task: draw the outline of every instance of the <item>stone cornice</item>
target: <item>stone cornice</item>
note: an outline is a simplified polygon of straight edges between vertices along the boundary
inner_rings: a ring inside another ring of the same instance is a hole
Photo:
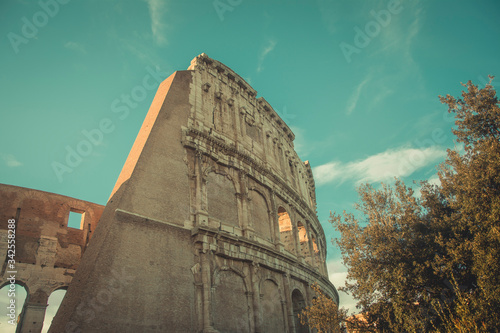
[[[295,137],[295,135],[285,122],[266,100],[262,97],[257,98],[257,91],[250,86],[243,78],[227,66],[220,62],[207,56],[204,52],[192,60],[188,70],[205,70],[208,68],[215,70],[219,73],[227,77],[228,80],[233,81],[241,88],[242,93],[246,94],[247,99],[250,99],[252,105],[256,105],[267,114],[272,121],[283,131],[285,137],[292,143]]]

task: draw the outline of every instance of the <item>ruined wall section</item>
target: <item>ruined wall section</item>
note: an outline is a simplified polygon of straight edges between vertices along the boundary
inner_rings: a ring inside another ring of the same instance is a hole
[[[287,203],[291,203],[298,219],[308,220],[311,228],[316,230],[321,243],[326,243],[323,230],[316,216],[315,184],[309,163],[301,161],[294,149],[294,134],[263,97],[256,98],[256,91],[236,73],[223,64],[203,54],[194,59],[188,69],[193,71],[190,100],[192,106],[187,128],[183,128],[183,145],[192,149],[188,154],[189,165],[195,165],[192,169],[192,179],[197,179],[197,172],[204,173],[201,178],[204,179],[213,171],[228,178],[235,186],[237,196],[251,196],[250,202],[254,202],[253,197],[258,198],[257,191],[266,200],[269,213],[267,220],[271,227],[270,231],[262,226],[252,225],[252,221],[263,221],[255,218],[247,211],[253,207],[245,207],[245,201],[238,201],[239,224],[233,224],[235,234],[258,239],[261,243],[271,246],[280,238],[277,217],[277,206],[268,203],[279,200]],[[201,184],[194,184],[191,198],[203,198],[192,203],[195,208],[192,212],[192,223],[220,227],[223,221],[210,218],[209,208],[203,197],[203,193],[197,194],[195,188],[202,188]]]
[[[0,252],[2,256],[1,280],[0,287],[8,283],[10,275],[7,268],[8,240],[8,230],[7,223],[9,219],[16,219],[15,240],[15,257],[16,283],[25,286],[28,292],[28,298],[23,311],[23,318],[30,318],[27,323],[23,323],[22,330],[36,332],[41,330],[48,298],[54,290],[68,287],[79,264],[82,256],[104,210],[104,206],[65,196],[26,188],[0,184]],[[70,211],[82,214],[81,228],[68,227],[68,219]]]
[[[307,163],[302,163],[294,149],[293,141],[295,137],[292,131],[271,106],[263,97],[256,98],[257,93],[247,82],[227,66],[203,54],[194,58],[188,70],[194,70],[191,101],[193,106],[190,117],[189,127],[222,142],[229,147],[233,147],[244,155],[251,156],[256,162],[261,164],[290,188],[315,212],[316,206],[315,195],[311,196],[311,191],[314,191],[314,181],[309,177]]]

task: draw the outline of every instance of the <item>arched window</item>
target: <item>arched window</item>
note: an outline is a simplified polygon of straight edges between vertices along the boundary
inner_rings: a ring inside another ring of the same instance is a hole
[[[289,215],[283,207],[279,207],[278,210],[279,229],[280,233],[280,240],[284,245],[286,250],[294,254],[296,253],[295,249],[293,229],[290,217]]]
[[[303,296],[301,292],[297,289],[295,289],[292,293],[292,298],[293,314],[295,326],[295,333],[308,333],[309,331],[307,325],[302,325],[298,316],[306,306],[306,304]]]
[[[321,266],[321,259],[320,250],[317,242],[315,236],[312,236],[313,252],[313,265],[319,269]]]
[[[42,333],[47,333],[52,321],[56,314],[65,295],[67,290],[65,288],[63,289],[58,289],[51,293],[50,297],[48,299],[48,305],[46,309],[43,327],[42,329]]]
[[[24,305],[27,301],[27,297],[28,293],[26,288],[21,285],[16,283],[15,285],[7,284],[0,289],[0,308],[4,310],[4,315],[0,316],[0,327],[2,327],[2,332],[7,333],[15,333],[18,325],[21,321],[22,317],[22,312]],[[14,303],[10,302],[14,299]],[[15,306],[11,306],[12,303]],[[10,306],[13,309],[9,309]],[[12,325],[13,322],[16,325]]]
[[[305,258],[309,257],[309,247],[307,233],[306,229],[302,223],[298,222],[297,224],[298,234],[300,246],[300,254]]]

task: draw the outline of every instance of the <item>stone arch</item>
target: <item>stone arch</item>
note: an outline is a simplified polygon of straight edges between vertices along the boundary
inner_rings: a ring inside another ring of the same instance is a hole
[[[296,254],[294,235],[292,222],[290,217],[286,209],[281,206],[278,209],[278,216],[280,236],[280,241],[284,244],[285,250],[291,253]]]
[[[214,276],[212,290],[212,312],[211,310],[213,326],[218,332],[223,333],[239,332],[246,333],[250,333],[250,308],[247,285],[245,281],[245,276],[240,272],[230,267],[223,267],[214,272]]]
[[[269,207],[268,202],[265,196],[261,192],[254,188],[248,191],[249,209],[249,219],[254,228],[255,232],[260,236],[268,241],[272,241],[273,228],[269,218]]]
[[[293,313],[295,328],[295,333],[309,333],[309,330],[306,324],[305,325],[301,324],[300,320],[298,316],[306,306],[306,302],[302,292],[298,289],[294,289],[291,296],[292,302]]]
[[[273,278],[265,278],[261,283],[260,289],[262,321],[262,332],[286,332],[285,323],[285,309],[279,284]]]
[[[38,209],[38,215],[41,217],[49,214],[49,210],[52,209],[54,205],[50,205],[48,197],[50,194],[41,191],[31,190],[23,191],[20,194],[19,201],[18,205],[26,210],[30,203],[37,202],[36,208]]]
[[[209,217],[217,220],[224,224],[239,227],[238,208],[236,196],[236,190],[235,185],[228,175],[220,173],[210,172],[206,178],[207,208]]]
[[[297,222],[297,229],[299,244],[299,252],[301,256],[305,258],[309,257],[309,240],[306,227],[300,222],[301,221]]]

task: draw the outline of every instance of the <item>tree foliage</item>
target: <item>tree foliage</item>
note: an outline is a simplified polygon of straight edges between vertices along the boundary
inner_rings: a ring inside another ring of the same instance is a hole
[[[446,332],[453,323],[483,331],[497,331],[500,326],[495,314],[500,312],[500,109],[496,93],[490,83],[481,90],[469,81],[459,99],[449,95],[439,98],[455,116],[455,126],[452,130],[458,146],[463,145],[461,149],[448,151],[448,158],[437,170],[442,185],[436,186],[422,181],[419,197],[399,179],[393,186],[383,185],[378,189],[368,184],[360,186],[358,190],[360,199],[356,207],[365,219],[359,220],[353,213],[331,214],[331,221],[341,236],[336,242],[342,253],[343,260],[348,269],[348,283],[341,289],[353,295],[371,327],[377,327],[377,331],[419,332],[435,330]]]
[[[308,324],[310,328],[316,329],[318,333],[338,333],[343,332],[344,323],[346,315],[346,309],[338,309],[338,307],[333,300],[322,292],[318,284],[314,283],[310,286],[316,295],[312,300],[312,305],[308,306],[298,315],[302,325]]]

